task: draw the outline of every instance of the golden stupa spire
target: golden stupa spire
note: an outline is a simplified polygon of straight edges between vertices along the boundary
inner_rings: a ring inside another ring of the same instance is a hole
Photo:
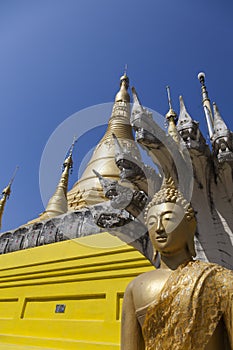
[[[130,102],[130,96],[127,90],[128,90],[129,86],[129,79],[127,75],[127,65],[126,63],[125,68],[124,74],[120,79],[120,91],[116,94],[115,101],[116,102]]]
[[[77,210],[85,206],[97,204],[106,200],[98,179],[91,169],[95,169],[103,178],[105,177],[114,180],[119,180],[119,170],[115,163],[115,143],[112,135],[115,134],[121,145],[125,147],[134,154],[137,153],[139,158],[140,158],[139,150],[135,144],[130,123],[130,96],[128,92],[129,84],[129,79],[127,75],[126,68],[123,75],[120,79],[120,89],[116,94],[111,116],[109,120],[107,129],[105,134],[96,147],[90,160],[84,172],[79,180],[75,183],[73,187],[68,193],[68,205],[70,210]]]
[[[32,224],[36,222],[42,221],[59,215],[66,213],[68,209],[67,197],[68,183],[70,170],[72,170],[73,162],[72,157],[73,149],[76,141],[75,137],[74,140],[71,146],[67,156],[63,164],[63,170],[59,182],[53,195],[50,199],[44,212],[37,218],[33,220],[28,222],[28,224]]]
[[[130,96],[128,92],[129,84],[129,77],[128,79],[126,67],[124,73],[120,78],[120,89],[117,93],[115,97],[115,102],[113,106],[112,113],[108,123],[108,127],[106,132],[101,142],[106,139],[111,138],[113,133],[119,138],[128,138],[133,139],[132,133],[132,129],[130,123]]]
[[[166,86],[167,93],[168,99],[169,110],[166,115],[166,119],[168,123],[168,133],[174,140],[174,141],[178,143],[179,141],[179,137],[178,132],[176,128],[177,115],[175,111],[173,110],[172,105],[171,97],[170,92],[170,87],[168,86]]]
[[[211,139],[212,139],[214,131],[214,124],[212,110],[210,101],[206,87],[205,82],[205,73],[201,72],[198,74],[198,78],[201,84],[202,98],[202,102],[206,118],[207,125],[210,138]]]
[[[9,197],[11,193],[11,187],[15,177],[18,170],[18,166],[17,166],[11,179],[9,183],[5,189],[3,189],[2,194],[2,198],[0,200],[0,228],[1,230],[2,219],[5,206],[6,202]]]

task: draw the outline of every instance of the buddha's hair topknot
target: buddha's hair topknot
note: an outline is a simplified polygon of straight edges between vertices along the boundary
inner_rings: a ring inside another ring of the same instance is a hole
[[[148,205],[145,210],[144,216],[145,222],[147,221],[147,217],[149,209],[154,206],[166,202],[168,202],[176,204],[182,207],[184,210],[186,218],[189,220],[195,216],[194,210],[193,209],[190,204],[183,196],[181,192],[176,189],[173,179],[171,177],[169,178],[164,180],[160,190],[157,192],[155,194],[151,201]]]

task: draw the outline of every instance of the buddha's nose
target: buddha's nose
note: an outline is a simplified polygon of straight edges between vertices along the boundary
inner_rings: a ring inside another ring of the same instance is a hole
[[[164,232],[164,229],[161,218],[158,218],[156,230],[157,234],[158,233]]]

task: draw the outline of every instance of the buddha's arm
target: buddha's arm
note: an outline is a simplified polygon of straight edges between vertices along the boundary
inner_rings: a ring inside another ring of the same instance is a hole
[[[141,328],[136,316],[135,312],[135,308],[133,300],[132,289],[132,282],[127,288],[125,292],[124,297],[122,311],[121,334],[121,350],[145,350],[144,342],[143,340]]]

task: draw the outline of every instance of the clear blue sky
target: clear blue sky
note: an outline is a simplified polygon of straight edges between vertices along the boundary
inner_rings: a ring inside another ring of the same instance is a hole
[[[44,147],[54,130],[68,117],[84,108],[99,104],[112,102],[119,85],[119,78],[127,62],[131,85],[136,86],[143,104],[163,114],[168,111],[165,86],[171,86],[174,107],[178,113],[178,95],[183,94],[188,109],[193,118],[200,121],[203,134],[207,134],[201,102],[200,85],[196,77],[199,71],[205,71],[208,90],[212,101],[216,101],[223,117],[230,128],[233,129],[232,114],[233,51],[233,0],[143,0],[1,0],[0,5],[0,99],[1,131],[0,143],[1,158],[0,187],[3,188],[8,182],[16,165],[20,166],[4,216],[2,231],[17,227],[35,217],[44,210],[39,187],[39,166]],[[88,151],[88,145],[85,149],[80,144],[75,150],[74,158],[76,162],[70,186],[77,180],[78,164]],[[98,138],[99,127],[90,138]],[[98,114],[92,117],[98,126]],[[53,188],[49,185],[48,192],[53,193],[56,183]],[[62,164],[57,164],[57,177]],[[65,155],[60,154],[60,163]]]

